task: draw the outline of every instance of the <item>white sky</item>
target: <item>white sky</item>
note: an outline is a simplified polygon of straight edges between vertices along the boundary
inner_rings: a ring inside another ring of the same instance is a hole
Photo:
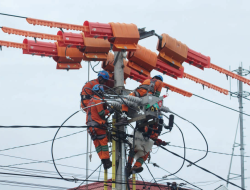
[[[154,29],[158,34],[166,33],[184,43],[190,48],[211,57],[212,63],[227,69],[237,69],[241,61],[245,69],[249,69],[250,56],[249,58],[250,30],[249,24],[250,16],[250,2],[241,0],[237,1],[221,0],[200,1],[196,0],[176,1],[163,0],[153,1],[99,1],[95,0],[89,1],[58,1],[0,0],[0,12],[5,13],[75,24],[82,24],[85,20],[102,23],[115,22],[133,23],[148,30]],[[20,49],[4,48],[0,55],[0,87],[1,91],[0,100],[0,125],[60,125],[66,118],[79,109],[80,93],[82,87],[87,80],[87,62],[82,62],[83,69],[75,71],[56,70],[56,64],[51,58],[41,58],[37,56],[23,55]],[[196,124],[206,137],[211,151],[231,153],[238,117],[238,113],[229,110],[195,97],[187,98],[169,91],[169,97],[165,100],[164,105]],[[16,146],[52,139],[57,129],[1,129],[0,138],[0,150]],[[223,94],[207,88],[203,89],[201,85],[186,79],[173,79],[164,75],[164,81],[177,87],[236,109],[238,109],[238,102],[236,98],[231,99]],[[0,165],[6,166],[30,161],[3,156],[3,154],[37,160],[47,160],[51,159],[50,149],[51,143],[46,143],[39,145],[0,152]],[[86,132],[56,141],[55,146],[55,157],[58,158],[86,152]],[[230,156],[210,153],[206,159],[198,164],[225,178],[227,177],[230,160]],[[229,82],[224,75],[210,69],[203,71],[184,63],[185,72],[224,88],[229,89]],[[4,26],[33,31],[56,34],[58,29],[30,25],[23,19],[0,16],[0,26]],[[193,126],[188,123],[176,118],[176,122],[183,130],[187,147],[205,149],[205,143],[200,135]],[[156,163],[170,172],[174,172],[180,167],[182,160],[160,149],[156,154],[152,154],[151,161]],[[185,167],[176,175],[193,183],[218,180],[217,178],[195,167]],[[1,175],[0,179],[73,188],[78,184],[57,180],[9,177]],[[179,132],[175,127],[172,132],[163,136],[162,139],[174,145],[182,146],[182,140]],[[57,164],[65,164],[85,168],[86,155],[58,161]],[[17,167],[51,171],[55,172],[53,165],[40,163],[38,164],[21,165]],[[151,37],[138,43],[156,52],[157,37]],[[249,117],[244,116],[246,155],[250,155],[249,148]],[[85,115],[81,113],[70,119],[67,125],[85,125]],[[22,42],[24,38],[20,36],[8,35],[0,31],[0,40]],[[80,174],[82,179],[85,175],[85,170],[58,166],[61,172]],[[204,152],[187,150],[187,158],[194,161],[203,156]],[[232,173],[240,173],[240,158],[235,156],[232,168]],[[163,171],[150,165],[149,166],[156,179],[167,174]],[[95,169],[99,163],[99,159],[96,153],[93,153],[93,158],[89,169]],[[58,135],[61,136],[79,131],[81,129],[62,129]],[[126,88],[134,90],[139,84],[128,78]],[[211,185],[200,187],[206,190],[214,189],[221,184],[226,184],[222,181]],[[23,189],[19,187],[5,186],[0,181],[0,189],[12,190]],[[246,158],[245,168],[246,168],[245,176],[250,178],[249,171],[250,167],[249,158]],[[249,101],[244,100],[244,111],[250,115]],[[147,181],[152,179],[146,168],[142,175]],[[184,150],[178,148],[168,147],[172,151],[182,155]],[[232,91],[237,91],[237,81],[232,79]],[[0,171],[15,173],[19,170],[9,171],[0,169]],[[250,91],[249,86],[244,85],[244,91]],[[250,187],[250,180],[246,178],[246,186]],[[97,74],[90,72],[91,78],[95,78]],[[236,184],[240,185],[240,180],[233,180]],[[96,179],[99,173],[96,173],[92,179]],[[238,189],[229,185],[230,190]],[[234,153],[239,154],[239,147]],[[158,73],[153,70],[152,75]],[[166,93],[164,89],[162,95]]]

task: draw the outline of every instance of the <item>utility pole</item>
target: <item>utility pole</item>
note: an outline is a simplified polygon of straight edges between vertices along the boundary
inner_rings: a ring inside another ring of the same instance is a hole
[[[89,153],[88,155],[89,151],[89,135],[87,131],[87,142],[86,147],[87,151],[86,158],[86,180],[88,177],[88,164],[89,160],[88,162],[89,157]],[[88,63],[88,83],[90,79],[90,60]],[[86,188],[84,189],[88,190],[88,181],[86,181]]]
[[[244,190],[245,189],[245,185],[244,164],[244,137],[243,120],[243,113],[242,115],[243,109],[243,86],[242,81],[239,81],[239,92],[238,96],[239,104],[239,109],[241,113],[240,114],[240,144],[241,160],[241,186]],[[238,75],[242,76],[242,67],[239,67],[238,71]]]
[[[248,92],[243,91],[243,85],[242,81],[239,81],[239,83],[238,92],[234,93],[231,94],[232,97],[236,97],[238,98],[239,106],[240,115],[239,113],[240,132],[240,143],[235,143],[236,139],[237,131],[238,127],[237,126],[236,133],[233,147],[233,151],[229,168],[228,179],[228,181],[231,179],[239,177],[241,177],[241,186],[244,190],[245,188],[245,176],[244,157],[245,151],[244,146],[244,137],[243,118],[243,98],[244,98],[250,95],[250,93]],[[231,172],[232,159],[234,152],[234,148],[240,146],[241,164],[241,174],[239,175],[232,173]],[[234,70],[238,75],[243,76],[250,74],[250,71],[242,68],[242,63],[237,70]],[[230,174],[233,174],[235,177],[230,178]],[[227,185],[228,187],[228,183],[227,182]]]
[[[126,190],[126,186],[125,169],[125,146],[123,142],[121,141],[117,141],[116,144],[116,160],[118,164],[117,163],[118,166],[116,176],[116,189],[119,190]],[[115,83],[114,85],[118,94],[122,94],[123,93],[124,85],[124,70],[123,59],[126,58],[126,51],[121,51],[120,53],[118,52],[114,52],[116,63],[115,61],[114,70],[114,77]],[[125,127],[123,126],[117,126],[117,128],[121,131],[125,131]],[[116,114],[116,122],[118,117]]]

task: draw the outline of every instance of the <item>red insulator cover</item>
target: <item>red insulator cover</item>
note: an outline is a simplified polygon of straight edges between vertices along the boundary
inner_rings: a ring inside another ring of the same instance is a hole
[[[23,49],[23,54],[29,54],[43,56],[56,56],[58,54],[57,51],[57,45],[55,43],[47,42],[36,41],[32,40],[24,39],[23,42],[23,44],[27,44],[27,49]]]
[[[84,42],[83,37],[81,33],[77,33],[67,32],[58,31],[57,35],[62,37],[63,40],[62,41],[58,41],[58,45],[62,47],[65,47],[69,45],[73,45],[74,47],[79,46],[81,47],[79,48],[83,48],[84,46]]]
[[[179,78],[183,78],[184,71],[184,67],[182,67],[178,69],[174,67],[173,67],[168,64],[164,62],[159,59],[158,59],[156,63],[156,67],[155,69],[162,73],[167,75],[176,79]]]
[[[89,31],[88,32],[84,32],[85,36],[88,37],[92,37],[105,38],[103,37],[109,38],[113,37],[113,34],[112,29],[110,24],[94,22],[85,21],[83,25],[89,27]]]
[[[184,61],[203,70],[205,69],[203,68],[210,68],[210,63],[211,65],[210,58],[209,56],[202,55],[202,54],[195,51],[191,49],[188,49],[187,59]]]

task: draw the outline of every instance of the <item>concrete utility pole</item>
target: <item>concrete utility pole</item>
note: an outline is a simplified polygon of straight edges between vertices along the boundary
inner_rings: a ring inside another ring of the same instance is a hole
[[[116,185],[116,189],[119,190],[126,190],[126,186],[125,169],[125,146],[123,142],[116,142],[116,159],[119,164],[118,165],[116,176]],[[116,63],[114,67],[114,78],[115,82],[114,86],[116,87],[116,92],[120,94],[124,93],[123,92],[124,86],[124,72],[123,67],[124,69],[123,60],[125,57],[126,59],[126,52],[124,51],[119,52],[114,52],[115,58],[115,60],[117,59]],[[125,127],[123,126],[118,126],[116,127],[120,129],[119,130],[125,131]],[[117,115],[116,117],[116,122],[117,120]],[[117,57],[118,55],[118,58],[115,57]]]
[[[243,86],[242,81],[239,81],[239,91],[238,95],[239,105],[240,117],[240,144],[241,160],[241,186],[244,190],[245,188],[245,180],[244,169],[245,171],[244,164],[244,137],[243,120],[243,113],[242,115],[243,109]],[[242,76],[242,67],[239,67],[238,71],[238,75]]]
[[[239,115],[240,133],[240,143],[236,143],[236,140],[238,125],[237,126],[234,143],[233,146],[232,155],[230,163],[228,177],[228,181],[231,179],[235,179],[236,178],[241,177],[241,186],[244,190],[245,188],[245,176],[244,157],[245,152],[244,145],[244,137],[243,118],[243,98],[244,98],[250,95],[250,93],[245,91],[243,91],[243,82],[241,81],[239,81],[239,85],[238,92],[234,93],[231,94],[232,97],[236,97],[238,98],[239,106],[239,111],[241,112]],[[240,146],[241,162],[241,173],[240,175],[238,174],[231,173],[232,159],[233,161],[234,148]],[[235,73],[236,71],[238,75],[243,76],[250,74],[250,71],[248,70],[243,69],[241,64],[241,66],[236,70],[234,70]],[[231,174],[235,177],[231,177],[230,179],[230,174]],[[227,184],[228,187],[228,182]]]

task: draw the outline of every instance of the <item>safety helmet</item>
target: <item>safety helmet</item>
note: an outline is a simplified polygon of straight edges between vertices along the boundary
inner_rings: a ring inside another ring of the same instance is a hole
[[[101,89],[101,92],[104,92],[103,86],[102,86],[99,84],[95,85],[92,89],[94,91],[99,92]]]
[[[163,77],[160,75],[156,75],[152,78],[157,78],[162,81],[163,81]]]
[[[102,79],[108,80],[109,79],[109,75],[107,71],[103,70],[104,71],[100,71],[98,74],[98,78],[100,76],[104,78]]]

